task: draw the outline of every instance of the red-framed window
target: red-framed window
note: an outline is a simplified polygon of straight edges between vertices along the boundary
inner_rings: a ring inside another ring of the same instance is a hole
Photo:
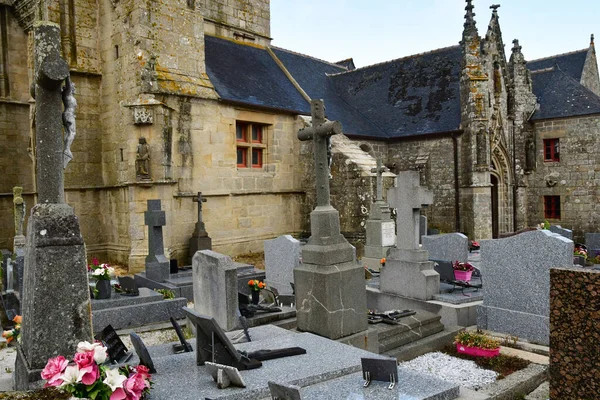
[[[560,151],[559,138],[553,139],[543,139],[544,149],[544,162],[560,162]]]
[[[560,196],[544,196],[544,213],[546,219],[561,219],[560,200]]]
[[[262,168],[266,151],[266,145],[265,136],[267,129],[267,125],[252,122],[236,121],[236,146],[237,168]]]

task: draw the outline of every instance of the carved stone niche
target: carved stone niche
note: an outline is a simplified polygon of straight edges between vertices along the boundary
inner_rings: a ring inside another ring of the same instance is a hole
[[[153,108],[150,106],[141,106],[137,105],[132,107],[134,120],[134,124],[136,125],[149,124],[153,124],[154,116]]]

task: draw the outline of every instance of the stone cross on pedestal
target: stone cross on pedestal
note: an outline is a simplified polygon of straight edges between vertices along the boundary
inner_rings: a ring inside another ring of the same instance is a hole
[[[212,250],[212,239],[208,235],[206,231],[205,226],[202,215],[202,203],[206,202],[206,198],[202,198],[202,192],[198,192],[197,196],[193,198],[193,201],[198,203],[198,219],[195,225],[195,229],[189,241],[189,255],[190,263],[192,263],[192,259],[195,254],[198,250]]]
[[[382,164],[381,157],[377,157],[377,167],[371,169],[371,172],[377,174],[376,189],[376,201],[383,201],[383,175],[382,177],[383,171],[384,173],[386,169]]]
[[[145,260],[146,270],[146,277],[151,280],[158,282],[163,282],[168,278],[170,271],[170,265],[169,261],[164,254],[163,236],[162,227],[166,225],[166,217],[165,212],[161,210],[161,200],[147,200],[147,206],[148,210],[144,214],[145,223],[148,227],[148,255]]]
[[[338,121],[329,121],[325,122],[325,109],[323,100],[311,100],[311,105],[312,127],[308,127],[303,129],[298,132],[298,138],[302,141],[312,139],[314,144],[314,155],[315,175],[317,198],[317,207],[325,207],[330,206],[329,167],[327,152],[328,150],[327,138],[333,135],[342,133],[342,124]]]
[[[431,191],[420,186],[419,172],[415,171],[405,171],[399,173],[395,180],[395,187],[389,189],[387,200],[391,207],[397,209],[397,236],[396,249],[415,250],[419,248],[419,239],[420,223],[419,219],[421,206],[433,204],[433,195]]]

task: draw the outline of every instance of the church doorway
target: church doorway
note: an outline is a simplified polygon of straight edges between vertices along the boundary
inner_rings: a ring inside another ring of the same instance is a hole
[[[491,206],[492,228],[492,238],[496,239],[499,235],[499,202],[498,196],[499,192],[498,183],[498,178],[492,174],[491,177]]]

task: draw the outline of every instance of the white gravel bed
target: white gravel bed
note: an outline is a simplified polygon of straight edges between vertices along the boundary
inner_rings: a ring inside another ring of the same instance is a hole
[[[497,373],[493,371],[484,369],[476,365],[473,361],[456,358],[440,352],[431,352],[407,362],[400,363],[398,367],[420,372],[428,373],[440,379],[472,389],[478,389],[488,384],[495,382],[497,377]]]

